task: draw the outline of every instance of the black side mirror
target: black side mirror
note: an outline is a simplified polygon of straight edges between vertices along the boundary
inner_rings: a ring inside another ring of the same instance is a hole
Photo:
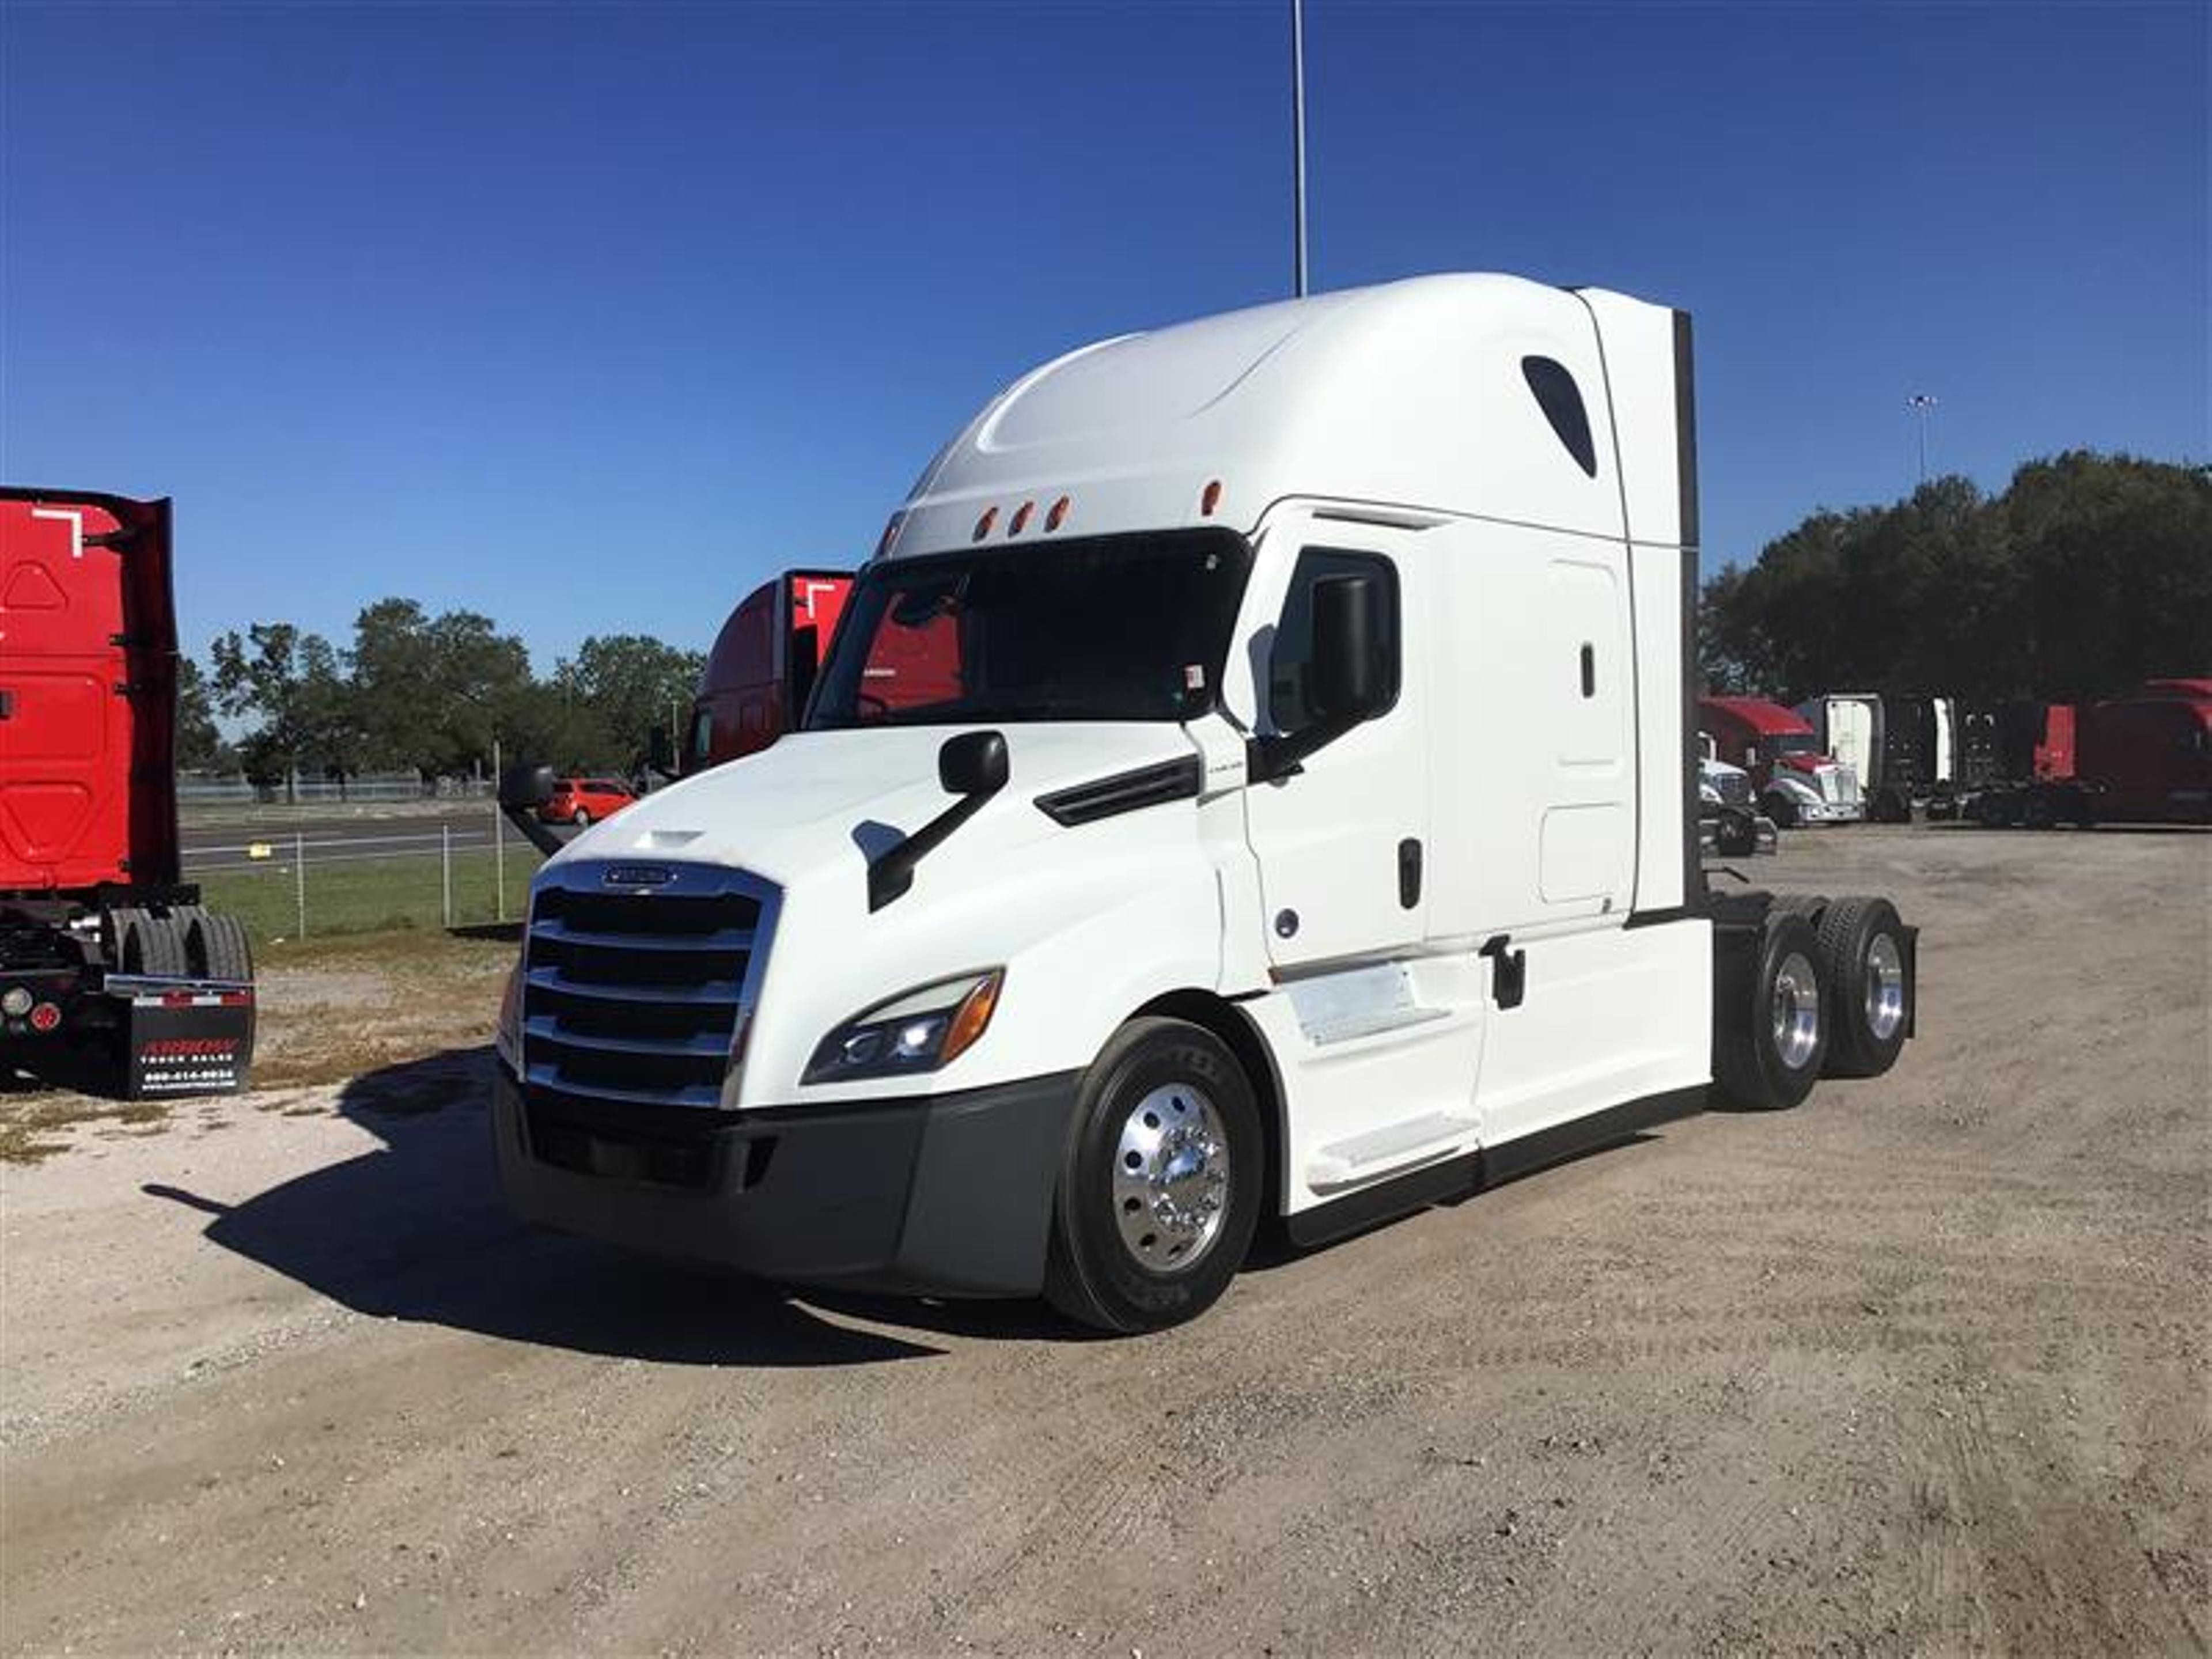
[[[1313,586],[1313,652],[1310,670],[1310,698],[1316,714],[1330,724],[1353,724],[1380,713],[1389,698],[1380,586],[1370,575],[1346,574],[1321,578]]]
[[[939,752],[939,770],[941,786],[950,793],[965,797],[992,795],[1005,787],[1010,775],[1006,744],[1002,732],[994,730],[963,733],[946,740]]]
[[[554,786],[553,769],[548,765],[521,764],[507,769],[500,779],[498,799],[501,807],[528,811],[544,805],[552,796]]]
[[[872,857],[868,868],[869,908],[872,913],[896,900],[910,888],[915,866],[1007,784],[1009,775],[1007,748],[1003,733],[994,730],[965,732],[946,740],[939,750],[939,773],[942,787],[960,799],[904,839]]]
[[[668,726],[663,724],[656,724],[649,730],[647,742],[647,765],[653,771],[671,776],[678,770],[672,734]]]

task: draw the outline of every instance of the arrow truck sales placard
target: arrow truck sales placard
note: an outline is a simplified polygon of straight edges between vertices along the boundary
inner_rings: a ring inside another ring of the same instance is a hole
[[[125,1035],[127,1064],[125,1090],[131,1098],[167,1097],[239,1092],[248,1085],[255,1006],[250,988],[137,990],[130,996]]]

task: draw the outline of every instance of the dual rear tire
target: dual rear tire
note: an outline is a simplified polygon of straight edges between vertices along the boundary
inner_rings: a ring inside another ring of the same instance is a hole
[[[1713,1061],[1716,1087],[1728,1102],[1750,1109],[1781,1109],[1801,1104],[1820,1075],[1871,1078],[1893,1066],[1911,1030],[1916,994],[1913,939],[1887,899],[1789,897],[1773,902],[1752,941],[1723,953],[1717,971]]]

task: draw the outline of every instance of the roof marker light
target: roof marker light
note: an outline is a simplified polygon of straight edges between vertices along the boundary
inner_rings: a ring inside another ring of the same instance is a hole
[[[1034,505],[1033,501],[1025,501],[1016,511],[1010,524],[1008,533],[1010,537],[1018,536],[1023,532],[1031,515]]]
[[[993,506],[986,508],[977,521],[971,539],[980,541],[988,534],[996,519],[996,507]]]
[[[1070,507],[1070,498],[1064,495],[1055,501],[1048,512],[1044,527],[1048,532],[1058,530],[1065,520]]]
[[[1200,512],[1202,517],[1212,517],[1218,505],[1223,488],[1221,481],[1216,479],[1208,482],[1203,489],[1200,500]]]

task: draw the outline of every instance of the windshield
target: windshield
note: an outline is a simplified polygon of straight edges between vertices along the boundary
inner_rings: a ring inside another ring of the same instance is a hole
[[[854,586],[805,722],[810,731],[868,725],[1075,720],[1183,720],[1212,707],[1249,568],[1249,549],[1234,533],[1211,530],[1109,537],[894,561],[869,566]]]

